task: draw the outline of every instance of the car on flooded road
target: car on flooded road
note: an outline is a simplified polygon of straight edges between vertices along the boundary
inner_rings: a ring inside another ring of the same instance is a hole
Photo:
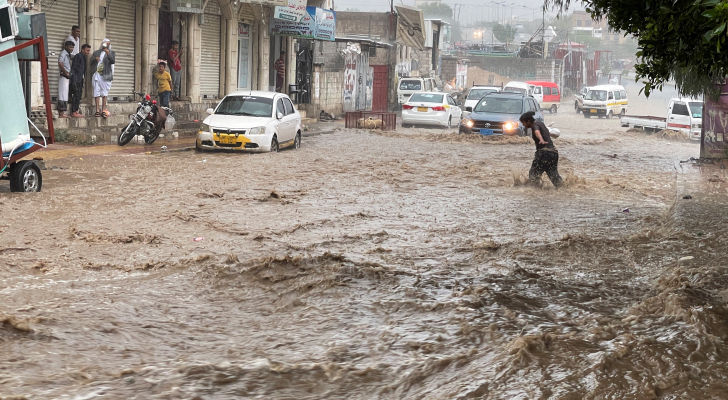
[[[265,152],[276,152],[281,148],[288,147],[299,148],[301,141],[301,116],[295,108],[287,95],[274,92],[247,91],[232,93],[224,97],[216,108],[206,110],[209,115],[202,123],[197,134],[196,149],[201,150],[223,150]]]
[[[459,106],[449,94],[438,92],[421,92],[419,93],[414,93],[406,103],[402,107],[402,126],[405,127],[413,125],[431,125],[449,128],[459,124],[462,116],[462,111]]]
[[[510,92],[490,93],[483,97],[468,116],[462,120],[459,129],[459,133],[475,133],[488,136],[493,135],[512,135],[525,136],[528,134],[519,120],[522,114],[529,111],[534,111],[534,118],[539,121],[544,122],[543,114],[537,102],[532,96]]]
[[[501,88],[497,86],[473,86],[468,92],[464,105],[466,112],[472,112],[473,107],[475,106],[482,97],[488,94],[501,91]]]

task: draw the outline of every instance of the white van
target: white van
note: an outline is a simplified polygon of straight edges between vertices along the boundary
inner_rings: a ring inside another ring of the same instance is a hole
[[[426,78],[418,77],[410,77],[406,78],[402,78],[399,82],[397,93],[399,105],[407,102],[412,94],[419,92],[435,92],[439,91],[433,78],[425,77]]]
[[[532,94],[532,90],[530,85],[524,82],[514,81],[509,81],[502,90],[502,92],[512,92],[530,95]]]
[[[592,87],[584,98],[582,111],[585,118],[589,118],[594,116],[610,118],[616,115],[626,115],[628,107],[628,101],[627,94],[623,86],[619,85],[601,85]]]

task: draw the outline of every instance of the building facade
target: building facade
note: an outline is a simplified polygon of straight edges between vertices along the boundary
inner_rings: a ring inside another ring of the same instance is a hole
[[[50,54],[48,75],[52,100],[57,99],[58,56],[73,24],[81,28],[80,44],[87,43],[96,51],[104,38],[110,39],[116,55],[113,84],[109,96],[109,102],[133,101],[133,92],[157,94],[157,87],[153,74],[159,61],[165,60],[173,41],[177,41],[183,50],[181,96],[185,100],[194,103],[217,99],[237,90],[275,90],[276,76],[273,66],[281,51],[285,51],[286,70],[283,88],[286,93],[296,81],[297,39],[290,36],[271,34],[270,27],[276,5],[288,5],[287,1],[274,0],[268,1],[188,0],[184,3],[173,0],[58,0],[53,2],[32,4],[33,9],[45,13]],[[331,0],[311,0],[306,5],[325,9],[331,9]],[[34,106],[43,103],[39,84],[34,89]],[[39,82],[39,68],[35,68],[37,75],[34,81]],[[89,103],[92,90],[86,90]]]

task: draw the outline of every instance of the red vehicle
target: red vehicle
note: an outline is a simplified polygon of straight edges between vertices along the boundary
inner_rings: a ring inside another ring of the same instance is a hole
[[[531,88],[531,93],[538,102],[542,110],[549,110],[550,113],[555,114],[560,106],[561,96],[561,91],[556,83],[544,81],[525,81]]]

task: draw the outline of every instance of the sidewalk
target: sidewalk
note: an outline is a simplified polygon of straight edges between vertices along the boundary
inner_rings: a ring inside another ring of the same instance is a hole
[[[48,148],[37,151],[28,156],[27,159],[40,158],[44,160],[53,160],[58,159],[99,155],[116,153],[121,154],[141,154],[151,152],[160,152],[165,145],[167,151],[176,151],[189,150],[194,149],[196,138],[192,137],[184,138],[158,138],[153,144],[147,145],[142,141],[137,143],[133,141],[123,147],[116,144],[92,145],[77,145],[69,143],[57,143],[49,146]]]

